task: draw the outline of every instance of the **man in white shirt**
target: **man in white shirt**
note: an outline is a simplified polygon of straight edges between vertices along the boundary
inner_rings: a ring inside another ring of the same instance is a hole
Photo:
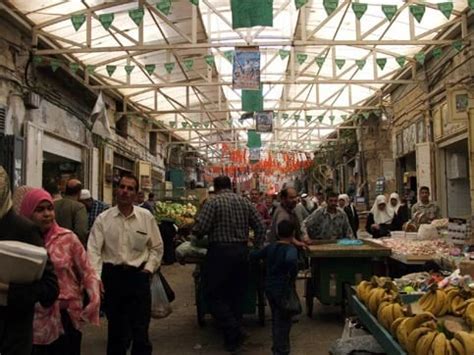
[[[88,243],[88,253],[93,267],[102,278],[105,292],[105,309],[108,320],[108,332],[107,355],[125,355],[131,339],[132,343],[132,354],[152,355],[152,346],[148,335],[151,307],[150,278],[160,265],[163,253],[162,239],[156,222],[150,211],[133,205],[138,191],[138,179],[132,175],[126,175],[120,179],[116,197],[117,205],[98,216],[91,231]]]

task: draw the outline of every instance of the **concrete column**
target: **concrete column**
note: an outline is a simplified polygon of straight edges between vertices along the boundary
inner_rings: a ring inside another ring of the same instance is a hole
[[[468,130],[469,136],[468,134],[469,162],[469,167],[470,187],[471,209],[471,237],[470,244],[474,244],[474,184],[474,108],[471,104],[468,115]],[[472,92],[470,95],[472,100]]]

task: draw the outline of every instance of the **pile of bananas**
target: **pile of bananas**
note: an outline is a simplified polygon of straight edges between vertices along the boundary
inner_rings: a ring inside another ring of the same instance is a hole
[[[450,305],[447,301],[448,297],[444,289],[438,289],[436,284],[432,284],[434,285],[419,299],[419,305],[423,311],[432,313],[436,317],[444,316],[450,309]]]
[[[380,277],[373,276],[371,281],[364,281],[360,282],[356,288],[356,292],[357,296],[368,308],[373,315],[378,315],[379,306],[384,302],[389,302],[397,298],[398,294],[398,291],[396,287],[393,283],[390,278]]]

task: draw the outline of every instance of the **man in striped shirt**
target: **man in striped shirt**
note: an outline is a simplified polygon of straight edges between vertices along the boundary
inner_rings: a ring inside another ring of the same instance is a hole
[[[234,352],[242,345],[244,338],[240,323],[242,316],[242,304],[247,287],[248,269],[248,244],[250,227],[254,232],[255,236],[254,245],[261,246],[265,236],[265,227],[258,212],[250,201],[232,192],[230,179],[226,176],[221,176],[214,179],[214,188],[217,195],[206,202],[196,219],[193,234],[199,237],[208,236],[209,244],[206,262],[206,295],[212,316],[218,321],[224,332],[225,347],[229,352]]]

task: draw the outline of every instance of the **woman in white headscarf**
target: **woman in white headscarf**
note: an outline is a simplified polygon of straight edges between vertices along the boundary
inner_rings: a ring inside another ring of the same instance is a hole
[[[338,202],[339,206],[346,214],[349,220],[350,225],[353,232],[354,237],[357,238],[357,232],[359,228],[359,219],[356,208],[351,203],[349,195],[345,194],[340,194],[338,197]]]
[[[378,238],[390,235],[390,231],[392,228],[392,224],[394,216],[394,210],[387,205],[387,201],[384,195],[377,196],[373,206],[367,218],[367,223],[366,228],[367,232],[373,236],[373,238]]]
[[[392,230],[396,230],[398,231],[402,230],[405,223],[410,220],[410,211],[405,202],[404,204],[397,193],[392,193],[390,196],[390,208],[392,208],[394,212],[394,216],[392,224]]]

